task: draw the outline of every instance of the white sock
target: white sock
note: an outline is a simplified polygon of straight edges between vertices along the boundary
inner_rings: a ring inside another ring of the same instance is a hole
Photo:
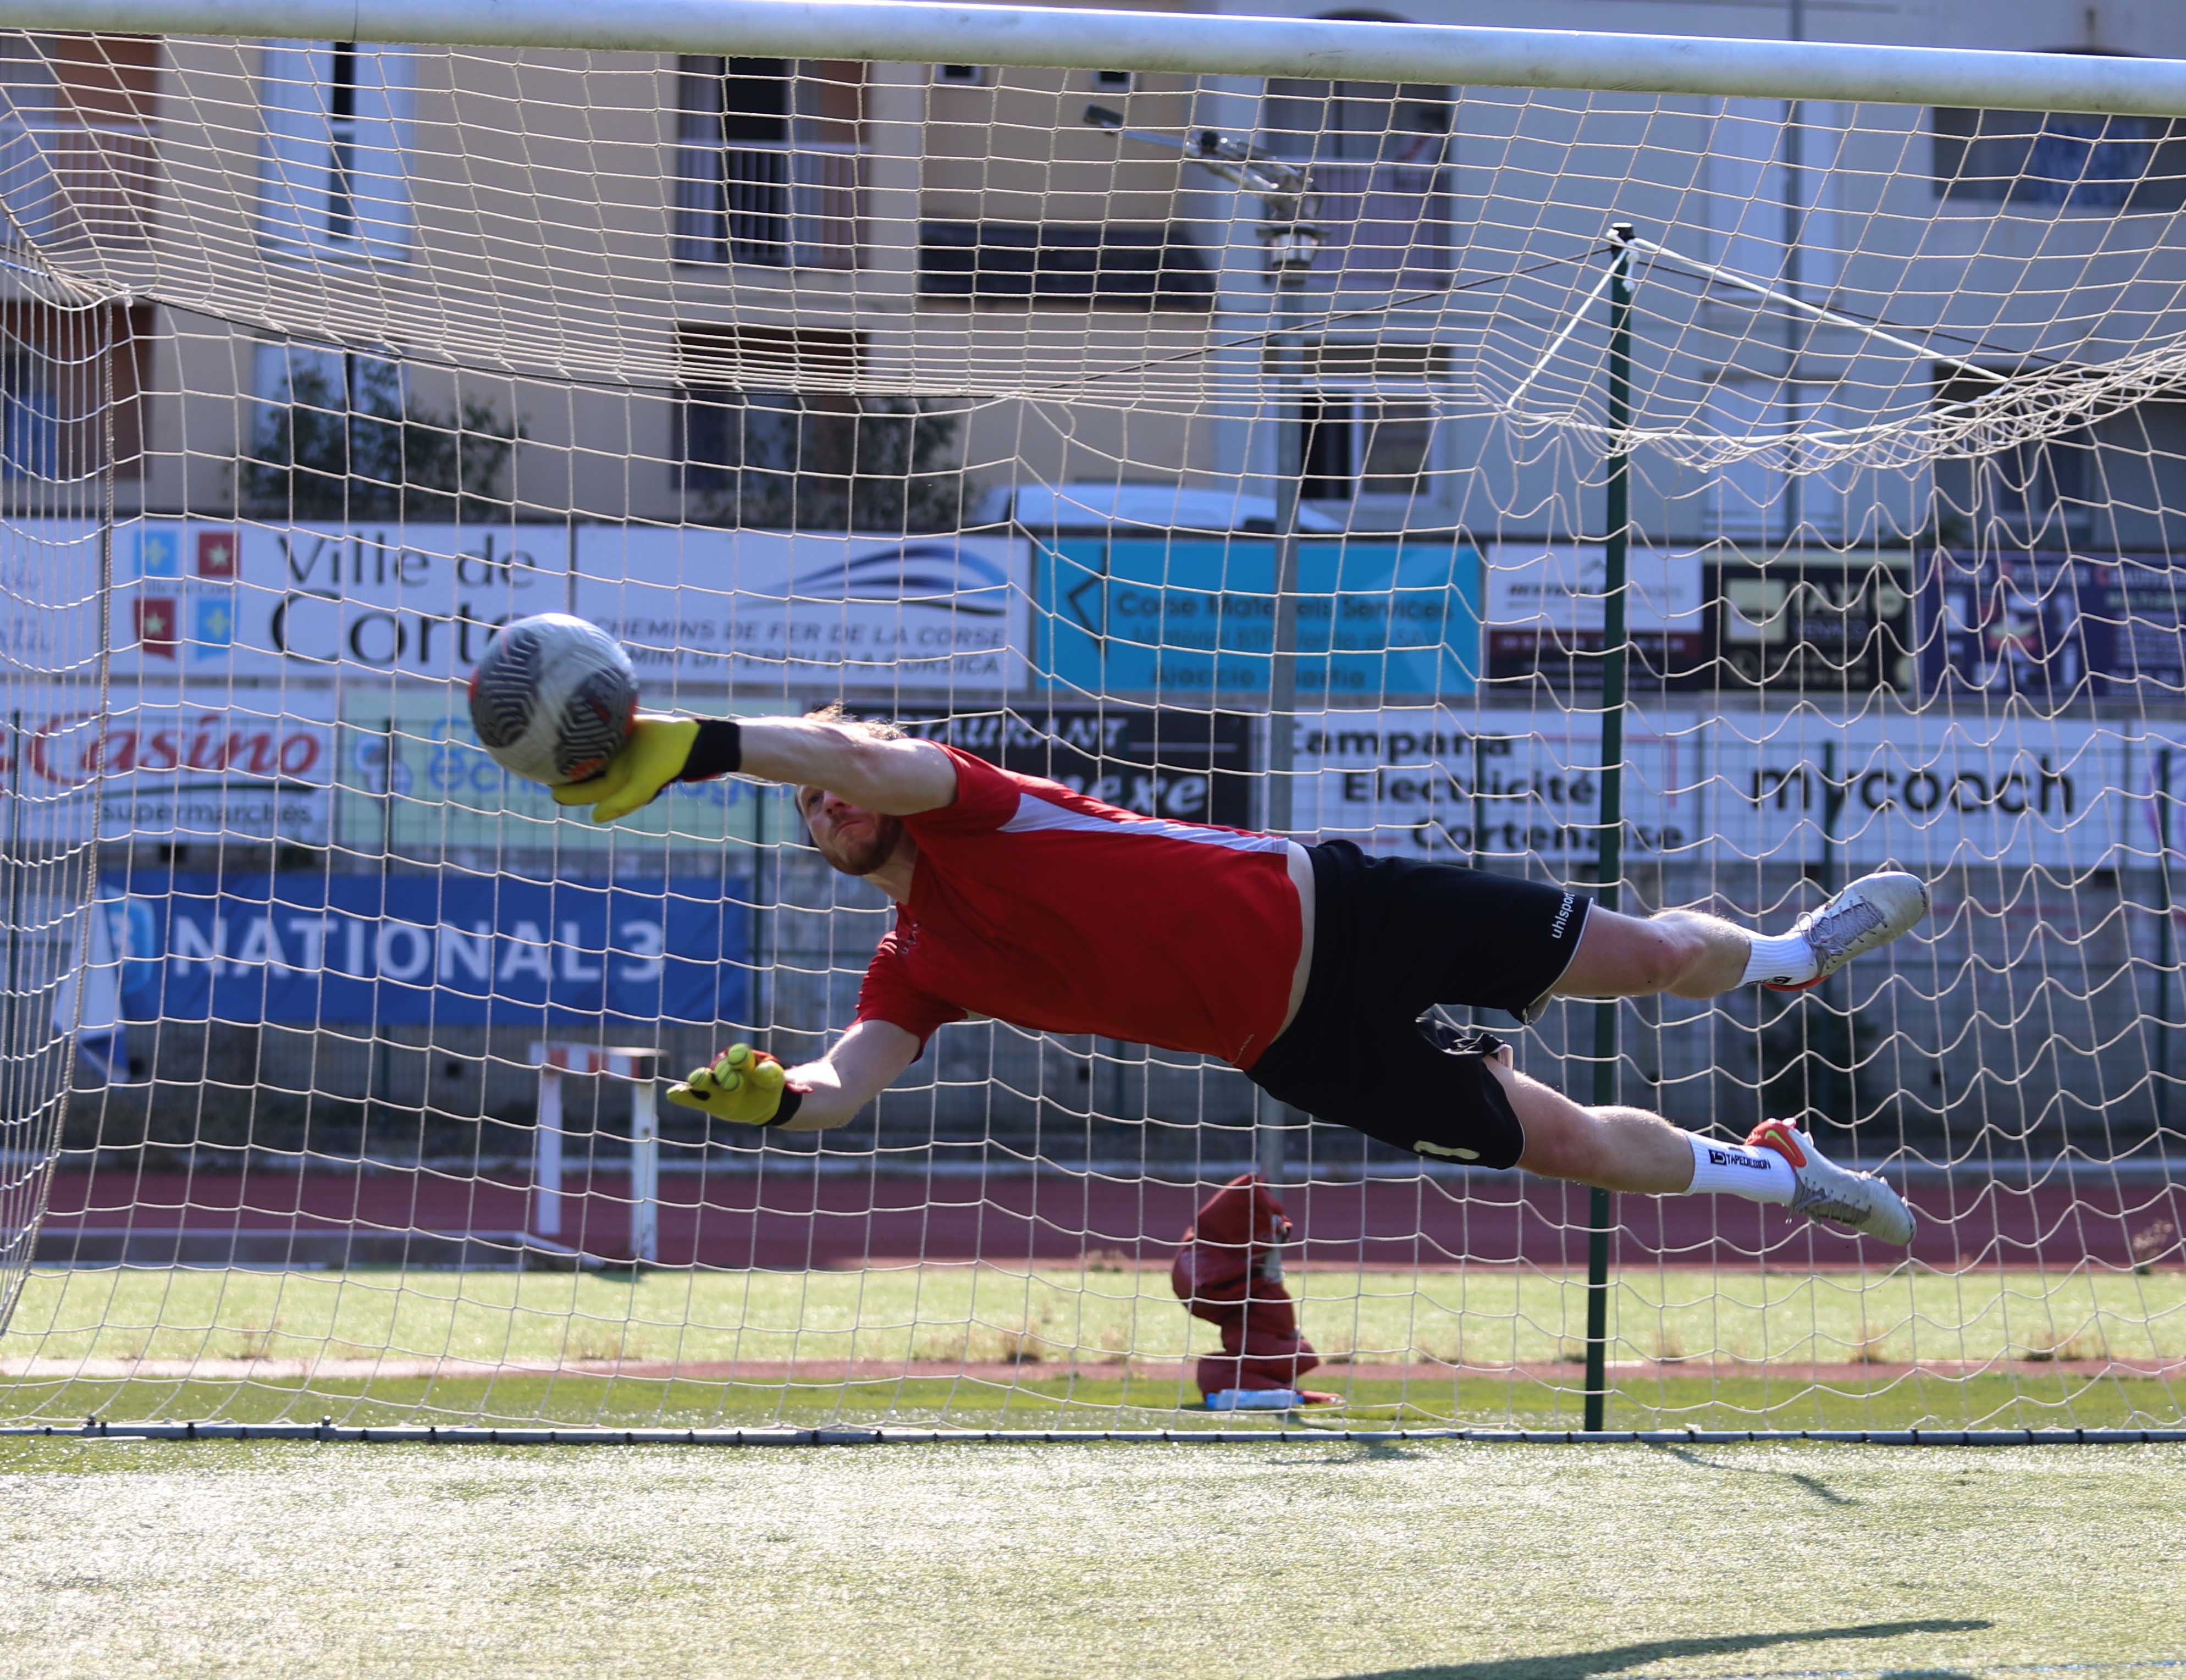
[[[1728,1194],[1762,1202],[1789,1205],[1796,1188],[1796,1179],[1790,1162],[1772,1150],[1726,1142],[1688,1134],[1695,1160],[1694,1177],[1687,1194]]]
[[[1799,984],[1816,978],[1817,965],[1811,944],[1804,934],[1795,932],[1778,936],[1749,935],[1751,950],[1740,983],[1767,982],[1782,984]]]

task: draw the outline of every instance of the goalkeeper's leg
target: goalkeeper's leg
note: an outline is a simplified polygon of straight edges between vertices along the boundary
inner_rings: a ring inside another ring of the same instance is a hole
[[[1553,990],[1555,995],[1589,998],[1654,995],[1662,993],[1693,1000],[1709,999],[1743,984],[1759,983],[1782,989],[1802,989],[1826,977],[1849,960],[1903,935],[1924,917],[1930,904],[1925,882],[1904,871],[1886,871],[1863,876],[1779,936],[1763,935],[1704,913],[1679,910],[1640,919],[1595,908],[1588,916],[1578,949]]]
[[[1510,1067],[1507,1051],[1493,1065],[1522,1128],[1525,1142],[1517,1165],[1537,1174],[1611,1190],[1655,1195],[1728,1194],[1772,1204],[1894,1244],[1909,1244],[1915,1229],[1913,1215],[1896,1190],[1873,1174],[1849,1170],[1830,1161],[1788,1122],[1765,1121],[1742,1145],[1684,1131],[1653,1112],[1626,1106],[1586,1107]]]

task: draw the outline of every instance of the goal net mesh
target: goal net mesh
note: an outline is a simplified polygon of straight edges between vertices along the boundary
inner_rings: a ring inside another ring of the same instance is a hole
[[[1933,884],[1929,921],[1808,993],[1624,1003],[1561,1002],[1516,1041],[1521,1067],[1585,1101],[1605,1091],[1725,1138],[1777,1116],[1903,1185],[1923,1224],[1909,1257],[1726,1198],[1616,1199],[1606,1271],[1608,1414],[1618,1426],[2176,1425],[2186,1373],[2175,807],[2185,776],[2186,131],[2149,117],[936,64],[0,33],[0,627],[7,966],[0,1016],[0,1413],[14,1422],[125,1417],[710,1425],[893,1420],[994,1425],[1188,1423],[1225,1331],[1178,1298],[1171,1262],[1210,1196],[1257,1168],[1295,1223],[1283,1282],[1336,1420],[1572,1425],[1587,1386],[1588,1192],[1410,1155],[1270,1105],[1234,1068],[1140,1045],[960,1023],[850,1128],[764,1136],[656,1103],[657,1083],[741,1039],[803,1061],[845,1024],[888,905],[820,862],[779,792],[740,781],[680,788],[625,824],[594,829],[496,770],[470,735],[462,684],[498,622],[536,610],[579,613],[631,647],[649,708],[767,715],[834,702],[1146,813],[1337,839],[1781,930],[1851,877],[1890,862]],[[1609,635],[1611,478],[1626,477],[1624,637]],[[1629,282],[1626,406],[1615,388],[1618,266]],[[1605,673],[1622,660],[1621,745],[1605,753]],[[1209,1215],[1200,1252],[1237,1259]]]

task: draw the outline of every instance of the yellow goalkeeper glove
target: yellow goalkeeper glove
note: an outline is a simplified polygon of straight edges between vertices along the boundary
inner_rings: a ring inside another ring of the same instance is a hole
[[[641,714],[633,721],[626,741],[598,775],[582,781],[556,786],[551,791],[558,805],[591,807],[590,820],[596,824],[608,824],[647,805],[683,773],[698,736],[698,720],[664,714]]]
[[[667,1094],[670,1102],[737,1123],[757,1126],[782,1124],[794,1116],[804,1094],[785,1086],[786,1069],[776,1058],[747,1044],[731,1045],[713,1064],[693,1070],[686,1081],[671,1085]]]

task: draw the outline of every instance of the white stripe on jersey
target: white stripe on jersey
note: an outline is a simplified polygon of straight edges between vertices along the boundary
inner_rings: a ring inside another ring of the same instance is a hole
[[[1290,843],[1281,837],[1235,832],[1157,819],[1121,821],[1079,811],[1029,793],[1021,793],[1017,812],[1001,826],[1001,832],[1016,832],[1049,830],[1133,834],[1179,840],[1248,852],[1286,851]]]

